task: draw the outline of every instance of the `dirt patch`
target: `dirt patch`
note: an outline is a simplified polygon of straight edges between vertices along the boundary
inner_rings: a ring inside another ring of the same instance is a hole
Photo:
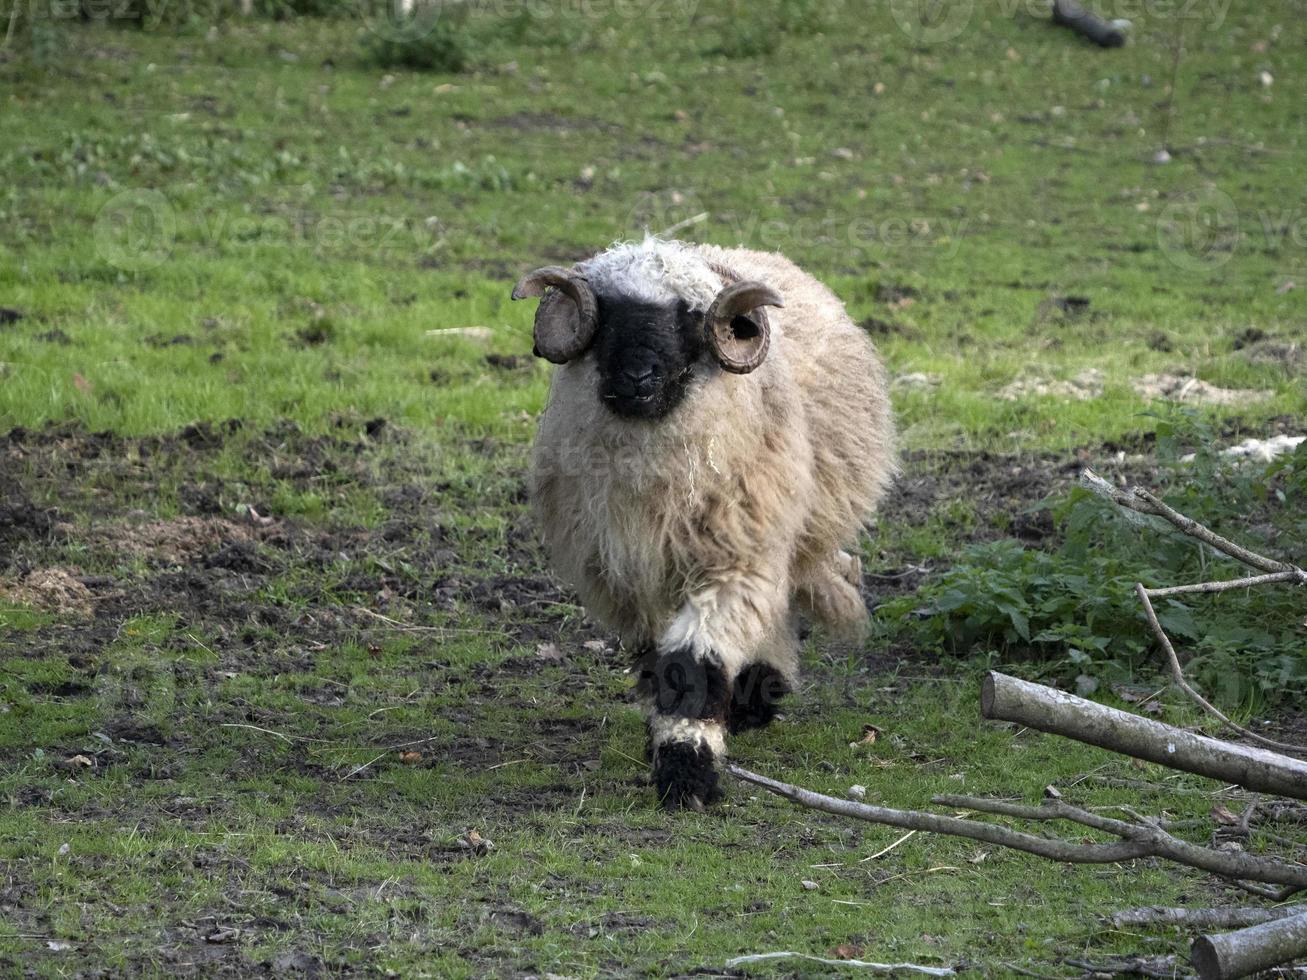
[[[1266,338],[1246,345],[1242,350],[1243,356],[1251,363],[1263,366],[1267,365],[1281,367],[1293,374],[1300,374],[1307,370],[1307,350],[1300,341],[1270,338]]]
[[[18,582],[0,580],[0,597],[16,604],[30,606],[66,615],[88,616],[94,609],[94,596],[81,578],[78,570],[55,567],[34,570]]]
[[[1100,370],[1090,367],[1068,380],[1053,380],[1033,377],[1015,380],[1000,390],[997,396],[1005,400],[1013,401],[1035,396],[1055,397],[1064,399],[1081,401],[1094,399],[1101,396],[1104,388],[1104,376]]]
[[[251,555],[250,548],[254,543],[270,534],[269,528],[238,524],[231,520],[209,517],[184,516],[167,520],[97,526],[88,533],[89,542],[93,547],[167,564],[176,564],[190,561],[209,554],[219,567],[230,567],[230,555]],[[218,557],[225,552],[229,558]]]
[[[621,133],[623,127],[592,117],[571,117],[550,113],[519,112],[486,120],[480,124],[494,128],[502,128],[522,132],[547,132],[562,135],[583,131],[594,132]]]
[[[1191,376],[1162,373],[1146,375],[1136,380],[1132,386],[1139,396],[1149,399],[1160,399],[1187,404],[1220,405],[1242,405],[1268,399],[1274,393],[1266,390],[1220,388]]]
[[[40,507],[23,494],[17,493],[0,500],[0,555],[8,555],[15,544],[21,541],[37,541],[51,539],[59,525],[57,512],[51,508]],[[0,568],[5,567],[7,559],[0,557]]]

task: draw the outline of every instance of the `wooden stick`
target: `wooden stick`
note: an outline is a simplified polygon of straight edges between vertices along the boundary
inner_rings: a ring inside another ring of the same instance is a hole
[[[1213,593],[1265,584],[1295,582],[1299,581],[1295,570],[1289,570],[1280,572],[1231,580],[1213,581],[1168,587],[1146,589],[1151,599],[1181,594],[1196,593]]]
[[[1262,556],[1217,534],[1196,521],[1176,511],[1147,490],[1135,486],[1123,491],[1088,468],[1081,473],[1081,483],[1087,488],[1134,512],[1163,518],[1182,532],[1249,566],[1268,573],[1291,572],[1300,583],[1307,584],[1307,571],[1292,565]]]
[[[1237,929],[1302,914],[1307,911],[1301,904],[1277,909],[1250,907],[1223,907],[1202,909],[1153,906],[1120,911],[1112,915],[1109,921],[1114,928],[1120,929],[1131,926],[1174,925],[1202,928]]]
[[[839,799],[765,777],[730,764],[727,773],[809,808],[875,823],[975,839],[1067,863],[1106,863],[1146,856],[1162,857],[1232,879],[1245,879],[1282,885],[1294,891],[1307,888],[1307,866],[1283,863],[1240,852],[1215,851],[1175,838],[1157,826],[1132,824],[1098,815],[1059,801],[1046,801],[1043,806],[1033,807],[971,797],[940,796],[934,802],[1036,820],[1067,819],[1123,838],[1120,843],[1077,844],[1058,838],[1036,836],[999,825],[917,811],[892,809]]]
[[[1033,820],[1062,819],[1093,828],[1127,840],[1147,842],[1151,854],[1231,879],[1246,879],[1307,889],[1307,866],[1297,866],[1236,851],[1221,851],[1196,845],[1171,835],[1157,824],[1131,823],[1102,816],[1055,799],[1045,800],[1040,806],[1029,806],[968,796],[942,795],[932,799],[935,803]]]
[[[1191,962],[1202,980],[1233,980],[1307,956],[1307,912],[1227,933],[1199,936],[1191,946]]]
[[[999,825],[918,811],[900,810],[843,800],[817,793],[751,772],[734,765],[727,765],[727,773],[809,808],[880,824],[963,837],[1027,852],[1058,861],[1073,863],[1111,863],[1148,855],[1146,843],[1128,842],[1078,845],[1059,839],[1042,837],[1009,829]],[[1307,883],[1307,869],[1304,869],[1304,882]]]
[[[1243,746],[1203,736],[1080,698],[1048,687],[992,671],[987,673],[982,685],[982,715],[988,719],[1014,722],[1173,768],[1232,783],[1254,791],[1272,793],[1298,799],[1307,799],[1307,763],[1259,748]]]
[[[1083,8],[1077,0],[1054,0],[1052,19],[1055,24],[1066,26],[1102,47],[1107,48],[1121,47],[1125,42],[1125,35],[1120,30],[1105,22],[1093,13]]]
[[[794,951],[779,951],[741,956],[727,960],[725,966],[729,969],[736,969],[742,966],[768,962],[785,959],[798,959],[841,968],[862,968],[874,971],[896,975],[906,972],[919,973],[935,977],[950,977],[956,975],[956,971],[948,967],[932,967],[909,963],[884,963],[870,962],[853,959],[841,960],[825,958]]]

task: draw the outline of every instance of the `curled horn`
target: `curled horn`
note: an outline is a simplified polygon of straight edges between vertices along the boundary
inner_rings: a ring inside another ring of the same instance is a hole
[[[756,281],[739,281],[725,286],[718,294],[709,309],[706,318],[707,339],[721,367],[730,373],[744,374],[755,370],[767,356],[770,340],[770,327],[764,306],[784,307],[783,299],[773,288]]]
[[[579,356],[591,345],[597,324],[597,304],[594,294],[585,278],[573,270],[553,266],[535,270],[522,277],[513,288],[512,299],[518,300],[529,297],[541,297],[534,324],[534,354],[557,364],[562,364]]]

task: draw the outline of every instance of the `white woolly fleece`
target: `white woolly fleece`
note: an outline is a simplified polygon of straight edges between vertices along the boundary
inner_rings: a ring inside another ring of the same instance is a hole
[[[612,297],[624,297],[650,303],[667,303],[683,298],[693,311],[706,311],[723,286],[722,280],[711,269],[701,254],[691,246],[678,241],[665,241],[648,235],[642,242],[619,242],[579,266],[597,295]]]

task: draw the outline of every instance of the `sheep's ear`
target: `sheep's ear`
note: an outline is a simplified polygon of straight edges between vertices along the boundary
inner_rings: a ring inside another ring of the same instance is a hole
[[[755,281],[742,281],[729,284],[722,289],[709,309],[706,318],[707,339],[718,362],[728,372],[742,374],[755,370],[766,358],[770,342],[770,326],[765,306],[784,307],[784,301],[780,294],[765,284]]]
[[[512,299],[517,300],[529,297],[542,297],[535,316],[533,353],[559,365],[580,356],[591,345],[597,325],[597,303],[587,281],[575,271],[556,267],[546,267],[530,273],[520,279],[513,290]]]

